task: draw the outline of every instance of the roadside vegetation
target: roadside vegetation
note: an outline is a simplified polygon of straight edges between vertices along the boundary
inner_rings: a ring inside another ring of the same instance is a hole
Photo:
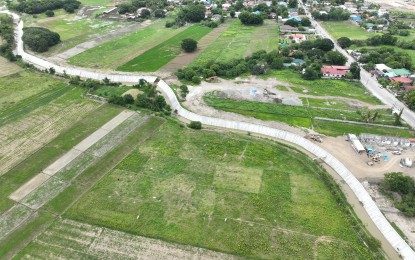
[[[1,38],[0,45],[0,55],[4,57],[10,61],[15,61],[16,59],[13,53],[13,49],[15,45],[14,38],[14,30],[12,17],[8,15],[4,14],[0,14],[0,40]]]
[[[415,217],[415,182],[413,178],[409,176],[405,176],[401,173],[396,172],[392,173],[386,173],[382,185],[382,191],[388,195],[393,200],[394,206],[398,209],[405,215],[409,217]]]

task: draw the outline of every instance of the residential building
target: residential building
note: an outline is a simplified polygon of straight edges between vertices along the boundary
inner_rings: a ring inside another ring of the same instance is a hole
[[[322,66],[321,69],[322,75],[323,73],[323,77],[336,78],[342,78],[346,76],[346,75],[350,70],[349,66]]]
[[[295,27],[293,27],[289,25],[281,25],[279,28],[280,32],[299,32],[299,29]]]
[[[394,78],[390,78],[391,83],[392,82],[396,82],[402,84],[403,87],[411,85],[412,82],[413,81],[406,77],[392,77]]]

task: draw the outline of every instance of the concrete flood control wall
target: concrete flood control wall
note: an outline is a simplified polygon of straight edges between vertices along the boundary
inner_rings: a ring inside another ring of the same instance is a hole
[[[390,224],[378,208],[368,193],[361,184],[347,168],[338,160],[332,155],[317,145],[302,137],[288,132],[268,127],[241,122],[238,122],[203,116],[191,112],[181,107],[172,89],[162,80],[157,83],[159,88],[167,98],[171,105],[173,110],[177,110],[178,115],[190,121],[199,121],[203,124],[218,127],[250,132],[265,135],[285,141],[299,146],[321,159],[341,176],[341,177],[354,193],[374,223],[386,239],[403,259],[408,259],[415,260],[415,253],[405,241],[400,236]],[[65,74],[73,76],[77,76],[99,80],[107,78],[115,82],[126,82],[137,83],[141,78],[151,82],[155,81],[157,77],[147,76],[142,76],[131,74],[113,74],[90,71],[86,69],[71,67],[62,67],[32,55],[25,52],[23,47],[22,36],[23,21],[20,21],[16,29],[16,44],[17,42],[16,54],[21,55],[23,60],[45,69],[54,68],[57,73]]]

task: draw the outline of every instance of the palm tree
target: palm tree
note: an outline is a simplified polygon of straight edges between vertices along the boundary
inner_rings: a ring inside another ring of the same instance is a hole
[[[401,118],[401,117],[403,113],[404,108],[402,108],[399,112],[399,113],[394,112],[393,115],[395,116],[395,120],[394,124],[400,126],[398,125],[402,125]]]

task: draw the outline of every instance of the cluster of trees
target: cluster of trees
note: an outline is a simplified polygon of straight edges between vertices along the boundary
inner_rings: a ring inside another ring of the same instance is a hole
[[[403,52],[397,52],[391,47],[382,47],[377,49],[363,48],[360,50],[362,54],[358,61],[361,63],[365,63],[365,70],[372,70],[376,64],[383,63],[392,68],[406,68],[411,70],[412,66],[412,62],[411,58],[407,53]]]
[[[16,59],[13,53],[14,40],[13,23],[12,17],[7,15],[0,15],[0,38],[3,40],[1,45],[0,46],[0,55],[6,58],[11,61],[13,61]]]
[[[167,21],[165,25],[167,28],[175,26],[180,27],[186,24],[187,22],[198,23],[205,19],[205,13],[206,9],[204,5],[202,4],[195,4],[193,3],[186,6],[182,7],[178,13],[173,21]],[[219,24],[208,23],[207,26],[212,27],[217,27],[218,25]]]
[[[320,13],[319,11],[315,11],[311,12],[311,16],[312,15],[314,19],[325,21],[329,21],[334,20],[332,21],[348,20],[351,14],[351,13],[344,9],[340,8],[331,8],[329,12],[327,14],[325,13]]]
[[[154,16],[158,18],[164,17],[164,10],[163,12],[164,7],[168,5],[167,1],[165,0],[132,0],[129,2],[125,2],[118,5],[117,4],[118,11],[120,14],[129,13],[134,13],[138,10],[137,9],[145,7],[151,10],[155,10],[154,12]]]
[[[382,184],[383,191],[390,195],[393,192],[398,194],[399,198],[395,197],[394,202],[395,207],[401,211],[404,214],[410,217],[415,217],[415,182],[413,178],[408,176],[405,176],[401,173],[394,172],[386,174],[384,180]]]
[[[284,63],[291,63],[295,58],[302,59],[306,61],[305,65],[296,67],[298,69],[305,68],[304,78],[310,80],[322,77],[320,70],[322,64],[339,65],[344,65],[347,60],[342,54],[336,51],[332,51],[334,45],[332,41],[328,39],[318,39],[314,41],[305,41],[299,44],[295,44],[282,48],[280,52],[274,51],[268,53],[264,51],[258,51],[249,56],[244,59],[237,59],[226,62],[216,62],[212,61],[200,66],[195,66],[179,69],[176,74],[180,80],[184,80],[191,81],[195,84],[199,84],[202,78],[206,79],[215,76],[230,78],[234,78],[247,73],[254,75],[266,74],[271,69],[284,69]],[[360,67],[355,63],[355,67],[349,78],[360,78]]]
[[[23,41],[32,51],[39,52],[45,52],[51,47],[55,45],[60,42],[60,35],[45,28],[37,27],[27,27],[23,29],[23,38],[22,36]]]
[[[298,22],[298,21],[294,19],[290,19],[288,20],[283,24],[288,25],[295,27],[305,26],[306,27],[311,26],[311,21],[307,18],[302,18],[301,22]]]
[[[244,11],[240,13],[238,17],[242,24],[247,25],[261,25],[263,24],[263,20],[262,16],[258,14],[252,13],[245,11]]]
[[[30,14],[37,14],[42,13],[48,10],[54,10],[62,8],[69,13],[74,13],[75,9],[76,11],[82,3],[76,0],[22,0],[20,1],[12,1],[8,2],[8,7],[9,9]]]

